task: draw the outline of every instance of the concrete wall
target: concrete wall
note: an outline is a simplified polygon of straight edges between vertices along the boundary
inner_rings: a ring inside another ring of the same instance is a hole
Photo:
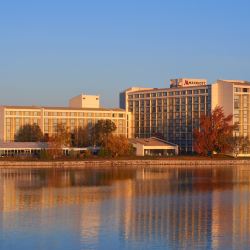
[[[225,115],[233,114],[234,96],[234,85],[230,83],[218,81],[212,85],[212,104],[211,106],[213,110],[217,105],[223,107]]]
[[[144,146],[141,144],[135,144],[136,150],[136,155],[139,156],[144,156]]]
[[[95,95],[85,95],[81,94],[81,95],[74,97],[69,100],[69,107],[74,108],[99,108],[100,106],[100,97]]]
[[[204,160],[184,160],[167,158],[162,160],[109,160],[89,161],[52,161],[47,162],[31,161],[0,161],[0,168],[10,169],[29,168],[68,168],[73,167],[71,168],[96,167],[120,167],[129,166],[139,168],[151,167],[155,166],[156,168],[163,167],[173,167],[178,168],[185,167],[205,168],[203,167],[214,168],[229,167],[227,168],[238,167],[244,168],[249,171],[250,160],[208,160],[210,159]]]
[[[131,127],[132,121],[132,116],[131,112],[128,112],[126,113],[127,117],[127,121],[126,119],[127,125],[126,124],[127,134],[127,138],[133,138],[133,133],[131,132],[133,132]]]

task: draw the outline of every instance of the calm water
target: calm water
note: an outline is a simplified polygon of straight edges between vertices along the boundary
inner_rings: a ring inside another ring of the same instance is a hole
[[[67,170],[0,170],[0,249],[36,249],[40,250],[57,249],[69,250],[80,249],[241,249],[250,249],[250,168],[245,167],[236,168],[174,169],[142,169],[101,169]]]

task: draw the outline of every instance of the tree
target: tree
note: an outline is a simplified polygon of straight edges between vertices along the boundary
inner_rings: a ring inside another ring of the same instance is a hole
[[[49,152],[54,159],[63,155],[63,148],[66,147],[70,147],[71,145],[71,135],[68,128],[67,128],[60,124],[58,124],[56,129],[56,133],[50,137],[49,136],[48,144]]]
[[[20,128],[15,136],[15,141],[20,142],[38,142],[42,141],[43,137],[43,134],[39,126],[40,125],[33,123],[35,124],[26,124],[21,127]]]
[[[79,127],[77,128],[75,128],[72,135],[72,146],[77,147],[82,147],[89,146],[89,135],[88,130],[87,128]]]
[[[232,152],[235,157],[239,156],[237,155],[241,153],[249,152],[250,142],[248,137],[238,136],[233,136],[230,140],[232,151]]]
[[[198,154],[205,155],[212,155],[213,152],[220,153],[224,153],[231,150],[231,145],[230,140],[232,136],[233,132],[237,127],[237,124],[232,124],[232,120],[233,116],[231,115],[225,116],[222,107],[216,106],[212,113],[208,115],[202,115],[200,119],[200,127],[194,130],[194,149]]]
[[[133,148],[126,137],[121,135],[117,136],[118,135],[110,135],[107,139],[104,146],[104,150],[110,155],[113,157],[122,156],[127,156],[132,154],[133,152]]]
[[[94,126],[92,129],[91,134],[92,139],[93,143],[98,145],[103,146],[110,135],[116,130],[116,126],[115,123],[110,120],[106,119],[108,120],[98,120],[98,121]]]

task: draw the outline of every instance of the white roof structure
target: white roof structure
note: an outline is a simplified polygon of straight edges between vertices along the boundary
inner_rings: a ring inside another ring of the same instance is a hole
[[[136,138],[130,139],[130,141],[133,146],[136,150],[136,155],[140,156],[156,154],[167,154],[168,151],[173,151],[177,156],[178,152],[178,145],[171,143],[159,138],[153,137],[149,138]]]

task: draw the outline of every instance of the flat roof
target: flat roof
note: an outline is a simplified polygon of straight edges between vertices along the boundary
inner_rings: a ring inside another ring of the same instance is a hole
[[[0,150],[17,150],[34,149],[47,149],[49,148],[49,144],[46,142],[5,142],[1,141],[0,144]],[[86,147],[66,147],[66,146],[61,149],[86,149]]]
[[[128,92],[128,96],[130,94],[146,92],[153,92],[162,91],[166,91],[170,92],[179,90],[180,91],[191,89],[204,88],[210,87],[211,85],[212,84],[208,84],[206,85],[199,85],[195,86],[179,87],[175,87],[169,88],[171,87],[165,88],[153,88],[145,90],[141,90],[131,91]]]
[[[48,144],[43,142],[0,142],[0,149],[35,149],[44,148],[48,148]]]
[[[176,144],[165,141],[165,140],[154,137],[149,137],[151,138],[135,138],[129,139],[131,143],[137,144],[141,144],[145,146],[174,146],[174,147],[179,145],[176,145]]]
[[[1,105],[1,107],[11,109],[38,109],[55,110],[61,110],[78,111],[110,111],[127,112],[123,109],[117,108],[82,108],[64,107],[60,107],[42,106],[27,106],[5,105]]]
[[[214,83],[218,83],[222,82],[220,83],[235,84],[245,86],[249,86],[250,84],[250,82],[249,81],[239,80],[218,80]]]

